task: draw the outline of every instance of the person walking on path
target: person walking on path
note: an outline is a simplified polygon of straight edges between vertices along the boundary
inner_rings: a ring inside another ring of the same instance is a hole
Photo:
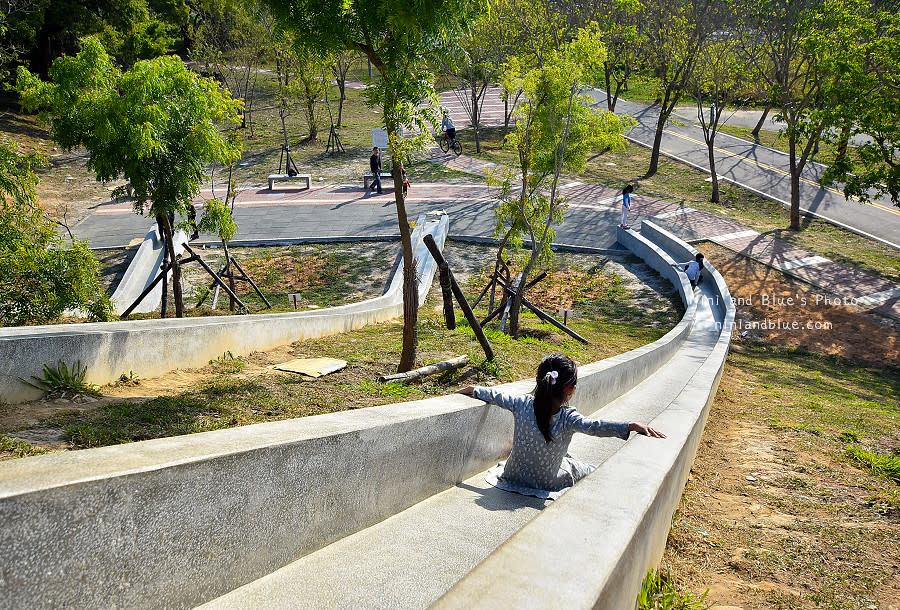
[[[624,187],[622,194],[622,221],[620,225],[621,227],[626,229],[630,228],[627,223],[627,217],[631,202],[631,194],[634,190],[633,184],[629,184]]]
[[[401,161],[400,167],[402,187],[402,192],[404,197],[407,196],[410,184],[405,168]]]
[[[486,481],[495,487],[516,493],[554,500],[597,467],[569,457],[567,451],[574,432],[597,436],[614,436],[627,440],[631,431],[655,438],[665,438],[664,434],[643,424],[632,422],[612,422],[587,418],[568,404],[577,387],[577,369],[574,361],[566,355],[557,353],[546,356],[538,366],[535,389],[532,394],[515,396],[490,388],[469,385],[457,392],[499,406],[512,412],[514,419],[513,447],[507,460],[487,472]]]
[[[694,260],[681,263],[674,263],[672,266],[677,268],[681,271],[685,272],[693,289],[702,282],[702,270],[704,267],[704,255],[700,253],[697,253]]]
[[[373,153],[370,158],[370,169],[373,176],[373,181],[369,190],[377,190],[377,194],[383,194],[381,179],[382,164],[381,161],[379,148],[377,146],[373,148]]]

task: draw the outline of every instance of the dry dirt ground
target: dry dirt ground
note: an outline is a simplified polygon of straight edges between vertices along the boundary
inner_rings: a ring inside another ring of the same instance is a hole
[[[781,608],[864,608],[900,610],[900,512],[894,507],[880,512],[871,508],[871,485],[838,453],[823,451],[816,437],[802,431],[782,429],[745,416],[756,409],[754,387],[766,381],[735,366],[727,366],[711,410],[680,509],[675,515],[664,561],[681,588],[697,595],[708,589],[707,601],[715,608]],[[851,308],[815,301],[820,291],[720,247],[701,243],[701,248],[724,276],[737,304],[738,329],[735,333],[733,351],[740,352],[743,342],[756,341],[846,357],[868,366],[899,362],[897,322],[867,316]],[[759,328],[764,320],[797,321],[802,328]],[[885,488],[896,495],[896,486],[887,480]]]
[[[282,293],[330,288],[334,279],[323,274],[317,261],[323,257],[345,256],[357,260],[357,266],[343,290],[347,303],[379,296],[388,282],[399,245],[388,242],[325,244],[259,248],[234,248],[232,252],[260,284]],[[102,396],[71,399],[46,399],[15,405],[0,405],[0,434],[6,433],[35,445],[56,450],[70,449],[69,443],[59,439],[62,429],[42,427],[41,422],[61,412],[92,409],[126,399],[142,401],[165,395],[174,395],[199,386],[220,374],[219,367],[212,365],[203,368],[174,370],[157,378],[126,379],[100,388]],[[661,293],[671,293],[671,285],[636,259],[619,261],[584,254],[567,254],[557,258],[558,268],[550,272],[554,279],[539,283],[528,296],[538,306],[551,313],[562,307],[571,308],[574,293],[583,298],[590,298],[604,286],[584,286],[585,270],[598,266],[622,279],[622,293],[630,295],[631,315],[639,317],[641,324],[663,328],[671,312],[671,302],[659,297]],[[496,249],[486,246],[448,242],[444,254],[457,280],[471,298],[486,282]],[[297,358],[296,348],[289,345],[247,356],[240,377],[251,378],[273,374],[270,366]],[[100,254],[104,267],[104,281],[108,286],[114,284],[127,268],[130,252],[113,251]],[[208,276],[196,267],[184,268],[185,295],[193,296],[207,284]],[[279,273],[269,281],[264,278],[265,268],[289,259],[282,267],[290,271],[290,279]],[[440,288],[435,280],[429,299],[430,306],[440,311]],[[214,268],[221,263],[221,250],[206,250],[203,255]],[[202,315],[228,315],[227,299],[222,298],[218,310],[204,310]],[[238,294],[245,295],[252,289],[242,283]],[[304,306],[315,307],[310,301]]]

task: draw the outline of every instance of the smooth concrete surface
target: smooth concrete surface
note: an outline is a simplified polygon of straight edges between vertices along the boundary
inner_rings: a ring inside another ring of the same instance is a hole
[[[518,531],[536,517],[547,502],[497,490],[485,483],[483,472],[380,523],[334,543],[204,605],[205,609],[274,608],[417,608],[429,606]],[[582,412],[609,420],[650,421],[657,418],[674,403],[707,360],[720,335],[713,297],[696,298],[685,280],[686,297],[691,303],[681,324],[656,343],[579,369],[579,386],[572,403]],[[627,445],[619,439],[576,436],[569,450],[572,455],[595,464],[602,464]],[[529,606],[521,597],[509,604],[502,591],[505,574],[522,563],[514,556],[510,565],[489,572],[485,578],[500,582],[498,594],[487,605],[494,607]],[[633,232],[629,240],[643,245],[644,257],[659,256],[658,266],[671,274],[676,283],[682,280],[671,266],[672,258]],[[570,599],[550,596],[536,604],[541,607],[569,607]],[[504,387],[511,393],[527,393],[533,384],[529,380]],[[679,429],[673,425],[669,449],[678,449]],[[570,511],[562,518],[570,524],[577,524],[582,515]],[[469,607],[472,599],[455,600],[449,607]],[[542,549],[519,548],[519,553],[529,555]],[[565,552],[550,559],[557,567]],[[608,502],[610,497],[623,497],[622,490],[599,501]],[[528,590],[530,575],[518,583]],[[670,516],[665,520],[662,538],[664,543]]]
[[[511,417],[501,410],[458,395],[422,401],[110,447],[27,458],[0,465],[0,510],[7,520],[0,541],[7,551],[0,562],[6,593],[29,607],[146,604],[180,607],[203,602],[263,576],[323,546],[364,529],[487,468],[510,449]],[[695,308],[689,308],[686,320],[654,344],[581,369],[579,406],[588,413],[641,378],[628,370],[663,365],[682,344]],[[510,386],[510,391],[530,391],[528,381]]]
[[[486,484],[483,471],[441,493],[427,499],[386,520],[332,544],[203,606],[207,609],[278,608],[424,608],[436,600],[551,503],[502,491]],[[604,395],[594,392],[596,372],[604,363],[595,363],[581,368],[573,404],[583,413],[610,420],[649,421],[657,417],[678,394],[702,362],[710,347],[709,332],[693,332],[676,356],[634,388],[606,405]],[[579,459],[600,465],[627,444],[620,439],[575,435],[569,452]],[[530,392],[534,382],[526,381],[503,388],[512,393]],[[563,597],[553,607],[568,607]],[[709,315],[709,306],[705,300],[703,315]],[[581,516],[568,515],[574,524]],[[501,602],[497,607],[513,607]]]
[[[44,364],[54,366],[60,360],[70,365],[78,361],[87,368],[86,382],[101,385],[109,383],[130,372],[140,377],[156,377],[173,369],[202,366],[228,351],[237,356],[292,343],[297,340],[332,335],[402,316],[402,272],[394,274],[388,290],[380,297],[335,308],[298,312],[173,319],[4,328],[0,329],[0,402],[14,403],[39,398],[42,392],[20,380],[42,375]],[[414,252],[419,280],[419,302],[424,302],[436,271],[436,264],[422,241],[425,232],[431,232],[442,248],[449,228],[448,216],[442,215],[426,222],[421,216],[413,233]]]
[[[398,405],[391,405],[125,445],[21,459],[0,465],[0,544],[4,550],[0,560],[0,608],[113,607],[188,607],[215,597],[273,571],[296,558],[386,518],[480,470],[509,449],[511,418],[505,413],[481,405],[474,407],[466,397],[454,396]]]
[[[426,606],[462,577],[453,595],[465,595],[466,574],[475,566],[473,580],[504,546],[479,565],[490,552],[512,534],[511,545],[549,513],[534,516],[544,504],[485,487],[470,478],[507,454],[511,440],[511,419],[506,412],[460,395],[104,448],[21,459],[0,465],[0,512],[5,516],[0,541],[6,551],[0,561],[0,607],[131,606],[185,607],[213,599],[225,608],[262,593],[261,602],[242,606],[299,607],[297,577],[289,576],[292,589],[270,586],[305,560],[312,563],[300,581],[303,596],[322,592],[313,606],[347,607],[343,599],[368,599],[373,605]],[[694,299],[680,325],[654,344],[581,369],[575,405],[586,414],[602,409],[603,418],[645,420],[665,416],[673,392],[699,375],[691,369],[708,367],[710,336],[722,338],[710,321],[710,298]],[[579,438],[571,447],[579,457],[601,464],[616,457],[622,440]],[[335,562],[341,563],[345,581],[351,573],[376,583],[405,578],[405,585],[379,602],[379,588],[334,588]],[[440,575],[421,571],[422,558],[404,546],[415,538],[427,547]],[[593,503],[621,497],[627,487],[619,485]],[[659,367],[651,377],[630,374],[628,369],[646,367]],[[707,399],[714,394],[713,379],[696,391]],[[679,428],[672,424],[667,449],[679,443]],[[668,524],[649,514],[648,521],[661,528],[663,545]],[[530,381],[508,385],[509,392],[530,391]],[[573,553],[580,561],[583,541],[556,558]],[[565,521],[577,524],[584,515],[567,511]],[[477,521],[493,510],[494,526]],[[562,498],[581,495],[582,482]],[[432,528],[414,527],[423,514]],[[407,566],[396,573],[386,565]],[[651,453],[650,467],[661,454]],[[611,395],[620,397],[604,408]],[[481,544],[465,544],[475,536]],[[392,530],[390,523],[408,524]],[[444,538],[429,538],[440,530]]]
[[[116,315],[121,315],[148,286],[160,275],[164,256],[164,247],[155,223],[149,230],[134,256],[111,298]],[[134,309],[133,313],[146,313],[154,311],[160,306],[162,294],[162,286],[160,282]],[[188,241],[186,233],[181,230],[175,232],[174,239],[176,256],[180,256],[184,251],[184,246]]]
[[[658,565],[663,552],[672,516],[679,502],[724,365],[730,341],[735,311],[721,276],[710,265],[708,278],[715,281],[704,282],[697,291],[699,301],[695,335],[710,348],[692,356],[700,364],[672,402],[649,423],[669,435],[664,441],[642,437],[633,438],[592,473],[533,520],[462,579],[435,604],[435,608],[556,607],[563,599],[567,608],[633,609],[642,581],[648,570]],[[561,580],[558,573],[561,558],[565,558],[565,571],[575,577]],[[648,233],[660,237],[653,226]]]

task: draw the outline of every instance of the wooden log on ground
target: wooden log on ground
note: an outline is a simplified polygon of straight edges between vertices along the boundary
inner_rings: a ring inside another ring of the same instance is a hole
[[[463,367],[469,362],[469,357],[465,355],[459,357],[437,363],[409,371],[385,376],[378,377],[378,381],[383,382],[400,381],[405,382],[438,373]]]

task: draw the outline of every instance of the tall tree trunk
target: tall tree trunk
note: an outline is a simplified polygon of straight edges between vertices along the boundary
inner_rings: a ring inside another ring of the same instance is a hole
[[[654,141],[651,153],[651,158],[647,174],[647,176],[652,176],[658,171],[658,167],[660,154],[661,141],[667,117],[661,110],[658,118],[656,132],[654,137]]]
[[[604,63],[604,70],[605,86],[607,97],[607,106],[609,112],[614,112],[615,105],[614,101],[612,97],[611,88],[611,70],[609,67],[608,63]]]
[[[415,368],[417,348],[418,281],[416,270],[416,262],[413,257],[413,253],[410,226],[405,206],[400,168],[402,161],[392,149],[392,178],[394,183],[395,199],[403,257],[403,302],[404,320],[402,338],[402,350],[397,372],[405,372]],[[389,141],[397,130],[397,126],[390,122],[386,121]]]
[[[231,262],[231,258],[227,243],[224,239],[221,242],[223,246],[223,251],[225,255],[226,262],[225,273],[227,274],[229,282],[229,288],[233,294],[235,292],[234,271]],[[229,296],[229,310],[233,312],[236,304],[234,299]]]
[[[337,127],[340,127],[342,124],[342,112],[345,99],[346,101],[345,85],[345,81],[342,79],[338,81],[338,85],[340,93],[339,102],[337,122]]]
[[[792,134],[789,140],[789,159],[790,171],[791,193],[790,218],[790,224],[789,228],[794,231],[800,230],[800,215],[799,211],[800,203],[800,176],[801,168],[797,161],[796,148],[796,136]]]
[[[175,254],[173,237],[174,231],[167,214],[163,214],[163,227],[165,234],[166,247],[168,251],[170,260],[172,264],[172,286],[177,318],[184,318],[184,307],[182,289],[182,281],[180,264]]]
[[[514,288],[515,292],[511,304],[509,318],[509,334],[514,338],[518,338],[520,329],[520,313],[524,296],[524,286],[526,285],[537,259],[539,251],[539,244],[532,243],[532,253],[527,264],[518,277],[519,280]]]
[[[307,96],[307,112],[309,131],[308,141],[313,142],[317,140],[317,135],[318,127],[315,115],[315,101],[311,96]]]
[[[836,161],[840,161],[846,159],[850,133],[850,126],[847,125],[842,126],[840,138],[838,144],[836,157]]]
[[[708,145],[708,154],[711,177],[712,191],[710,201],[714,203],[719,203],[719,190],[714,151],[714,138],[710,138],[710,141]]]
[[[508,133],[509,121],[510,120],[509,103],[508,95],[503,97],[504,105],[504,122],[502,136],[503,134],[504,139]]]
[[[757,124],[751,133],[754,137],[758,137],[761,129],[765,123],[766,118],[772,106],[767,105],[764,110]]]
[[[476,147],[476,153],[481,153],[479,130],[479,114],[478,95],[474,84],[471,89],[472,117],[472,125]]]

